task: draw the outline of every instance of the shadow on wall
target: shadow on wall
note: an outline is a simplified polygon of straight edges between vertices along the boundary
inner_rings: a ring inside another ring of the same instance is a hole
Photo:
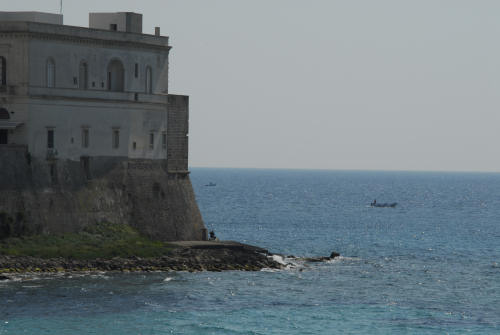
[[[6,178],[1,177],[0,190],[0,213],[3,213],[0,222],[0,238],[45,233],[71,233],[80,231],[87,225],[102,222],[131,225],[148,237],[165,241],[180,240],[202,240],[204,225],[199,211],[188,173],[168,173],[166,161],[152,160],[130,160],[125,158],[103,157],[92,157],[89,162],[76,162],[65,160],[48,160],[31,158],[29,165],[23,152],[18,152],[2,170]]]
[[[35,234],[40,233],[40,230],[26,223],[26,215],[22,212],[16,212],[14,217],[5,212],[0,212],[0,240],[5,238],[12,237],[18,237],[22,236]]]

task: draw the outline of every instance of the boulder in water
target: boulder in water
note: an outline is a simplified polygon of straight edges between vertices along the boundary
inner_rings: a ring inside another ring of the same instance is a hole
[[[340,256],[340,254],[334,251],[330,254],[330,259],[333,259]]]

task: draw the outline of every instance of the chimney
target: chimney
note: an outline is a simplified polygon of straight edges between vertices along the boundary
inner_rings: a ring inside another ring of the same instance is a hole
[[[155,27],[155,36],[160,36],[160,27]]]

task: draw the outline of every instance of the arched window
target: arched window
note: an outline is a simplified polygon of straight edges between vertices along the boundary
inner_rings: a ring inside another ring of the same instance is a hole
[[[78,84],[80,89],[87,89],[88,87],[88,66],[86,62],[84,61],[83,60],[80,64],[79,69],[79,79]]]
[[[152,71],[151,67],[148,66],[146,69],[146,77],[145,90],[146,94],[151,94],[153,93],[152,84]]]
[[[107,71],[108,71],[108,90],[113,91],[124,91],[124,82],[125,74],[124,67],[121,61],[114,59],[109,63]]]
[[[47,61],[46,66],[46,83],[47,87],[55,87],[55,63],[53,59],[51,58],[50,57]]]
[[[6,71],[7,73],[6,65],[6,61],[5,57],[1,56],[0,57],[0,85],[6,85]]]

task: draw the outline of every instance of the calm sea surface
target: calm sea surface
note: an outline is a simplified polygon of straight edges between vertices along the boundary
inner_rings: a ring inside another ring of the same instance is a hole
[[[0,284],[0,334],[402,334],[500,334],[500,174],[307,171],[216,169],[193,169],[191,176],[207,228],[215,230],[218,238],[236,240],[265,247],[275,253],[300,256],[324,256],[335,250],[343,255],[340,259],[322,264],[295,264],[287,270],[258,272],[115,274],[28,277]],[[375,198],[380,202],[399,202],[396,208],[370,208],[369,203]],[[215,187],[204,186],[211,182],[216,183]]]

